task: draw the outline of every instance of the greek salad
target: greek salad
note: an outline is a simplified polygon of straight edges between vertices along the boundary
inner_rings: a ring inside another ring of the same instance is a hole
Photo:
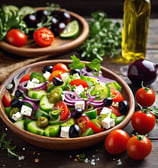
[[[41,72],[31,72],[23,76],[20,80],[16,88],[11,82],[6,88],[10,94],[2,96],[6,114],[15,125],[32,133],[44,136],[52,137],[71,138],[89,136],[111,128],[123,121],[129,109],[129,105],[121,93],[121,87],[118,82],[103,76],[99,64],[95,59],[90,63],[83,63],[75,56],[71,56],[72,60],[71,64],[67,65],[63,63],[58,63],[54,65],[48,65],[41,68]]]

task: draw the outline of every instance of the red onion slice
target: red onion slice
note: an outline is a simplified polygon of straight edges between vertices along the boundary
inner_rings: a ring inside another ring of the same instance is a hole
[[[23,91],[23,96],[25,100],[28,100],[34,102],[39,102],[41,100],[39,99],[35,99],[28,97]]]
[[[40,86],[33,88],[31,89],[34,90],[46,90],[48,82],[47,81],[43,83],[42,82]]]
[[[18,87],[21,91],[26,92],[27,92],[28,89],[26,88],[27,84],[28,81],[23,81],[25,82],[19,83]]]

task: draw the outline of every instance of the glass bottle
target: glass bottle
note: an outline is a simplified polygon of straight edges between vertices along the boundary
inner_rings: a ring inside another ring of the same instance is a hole
[[[146,55],[146,45],[147,41],[148,33],[149,22],[151,5],[150,4],[150,0],[125,0],[124,3],[124,14],[123,19],[122,38],[122,56],[125,61],[129,62],[133,62],[136,60],[140,59],[144,59]]]

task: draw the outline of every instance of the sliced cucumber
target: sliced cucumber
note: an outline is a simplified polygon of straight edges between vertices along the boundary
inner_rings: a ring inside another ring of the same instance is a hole
[[[22,7],[19,11],[19,14],[22,18],[29,14],[31,14],[35,12],[35,9],[33,7],[27,6]]]
[[[111,88],[118,89],[116,90],[121,91],[121,87],[118,82],[111,82],[113,83],[108,83],[107,86]]]
[[[84,114],[86,114],[89,118],[90,119],[95,119],[97,116],[97,109],[95,109],[93,110],[84,112]]]
[[[65,122],[60,125],[63,127],[65,127],[70,126],[75,124],[75,122],[73,118],[71,118]]]
[[[65,39],[70,38],[74,38],[78,36],[79,34],[79,24],[77,20],[72,20],[74,21],[69,22],[64,30],[60,35],[60,38],[67,38]]]
[[[25,129],[25,120],[19,120],[13,123],[15,124],[15,125],[22,129]]]
[[[46,127],[44,131],[45,135],[49,137],[54,137],[58,134],[60,130],[60,126],[58,125],[50,125]]]
[[[29,89],[27,94],[28,94],[29,97],[35,99],[40,99],[44,94],[45,96],[46,92],[45,90],[33,90]]]
[[[54,105],[54,104],[49,102],[47,95],[43,95],[40,100],[40,108],[43,110],[49,112],[47,111],[51,111]]]
[[[44,129],[40,128],[37,126],[37,122],[36,121],[32,121],[28,123],[27,128],[28,131],[39,135],[44,135]]]
[[[49,117],[48,113],[39,109],[37,109],[35,115],[36,120],[37,119],[42,116],[43,117],[49,118]]]

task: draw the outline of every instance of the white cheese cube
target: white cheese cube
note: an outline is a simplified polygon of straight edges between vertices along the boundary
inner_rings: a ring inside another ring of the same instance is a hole
[[[41,83],[35,83],[31,81],[28,81],[26,88],[28,89],[33,88],[39,87],[43,84]]]
[[[82,85],[77,86],[75,89],[74,88],[75,93],[79,95],[83,92],[84,92],[84,89]]]
[[[51,74],[50,72],[46,71],[47,72],[43,73],[43,76],[48,80]]]
[[[69,138],[69,131],[70,127],[61,127],[60,137],[67,138]]]
[[[61,73],[61,79],[64,81],[62,82],[66,82],[69,78],[69,77],[68,73],[63,73],[62,75]]]
[[[112,114],[112,109],[111,109],[107,107],[103,107],[103,108],[100,113],[101,114],[107,114],[110,118],[111,112]]]
[[[75,104],[75,109],[80,108],[83,110],[85,109],[85,101],[76,101]]]
[[[101,82],[100,81],[100,85],[104,87],[105,87],[105,83]]]
[[[15,121],[21,120],[23,117],[23,115],[19,112],[15,112],[17,113],[13,114],[11,118]]]
[[[113,118],[107,117],[105,118],[101,121],[101,123],[102,127],[106,129],[108,129],[114,126],[115,126],[115,122]]]
[[[22,105],[21,110],[22,111],[20,111],[22,115],[31,116],[32,112],[32,108],[25,105]]]

